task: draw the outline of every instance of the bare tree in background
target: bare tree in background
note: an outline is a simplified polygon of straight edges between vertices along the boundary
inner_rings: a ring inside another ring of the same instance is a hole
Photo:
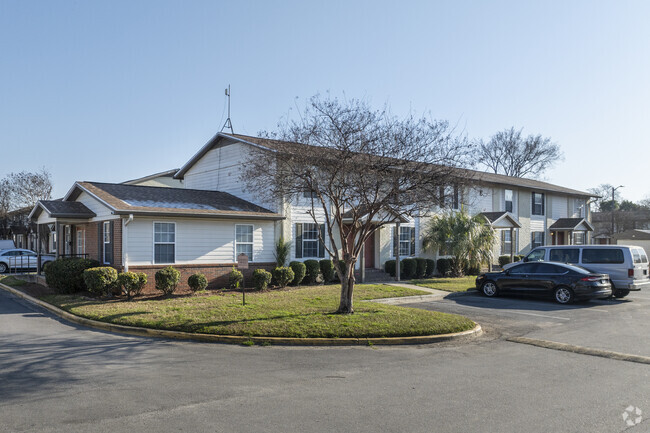
[[[341,282],[341,293],[338,313],[353,313],[354,268],[366,240],[383,226],[428,212],[441,201],[440,187],[460,184],[469,179],[465,176],[459,176],[456,168],[463,165],[469,150],[466,140],[454,136],[447,123],[412,116],[398,120],[385,110],[373,110],[364,102],[358,100],[342,101],[314,96],[309,102],[297,121],[287,121],[279,125],[278,133],[262,133],[267,138],[259,142],[261,146],[250,158],[243,176],[250,190],[260,192],[265,200],[281,204],[308,200],[311,204],[310,215],[316,224],[324,223],[323,233],[319,232],[319,240],[331,258]]]
[[[522,130],[511,128],[495,133],[488,142],[479,141],[477,152],[478,162],[495,173],[516,177],[528,177],[537,178],[557,161],[562,159],[562,154],[559,145],[552,143],[551,139],[537,135],[522,136]]]
[[[0,179],[0,239],[3,239],[7,237],[9,233],[9,227],[8,214],[13,208],[13,190],[10,182],[8,178]]]
[[[587,190],[597,196],[592,202],[593,207],[592,210],[599,211],[610,211],[617,207],[615,202],[612,201],[612,193],[611,193],[613,186],[610,184],[601,184],[595,188],[590,188]]]
[[[18,173],[11,173],[7,176],[14,199],[16,207],[32,207],[40,200],[47,200],[51,199],[52,185],[51,175],[44,167],[40,171],[34,172],[23,171]]]

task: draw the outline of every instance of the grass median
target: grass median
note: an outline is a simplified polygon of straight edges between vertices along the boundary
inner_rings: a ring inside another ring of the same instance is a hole
[[[121,299],[109,300],[96,300],[74,295],[48,295],[40,298],[78,316],[110,323],[159,329],[223,335],[308,338],[361,338],[394,337],[447,334],[469,330],[475,326],[474,322],[462,316],[362,301],[384,298],[427,294],[417,290],[384,285],[359,284],[355,288],[355,313],[351,315],[333,314],[338,305],[340,286],[334,285],[305,287],[288,290],[246,293],[246,303],[243,307],[241,293],[235,292],[137,300],[128,302]]]
[[[409,282],[412,284],[429,288],[451,292],[462,292],[475,289],[475,284],[476,276],[463,276],[465,277],[451,278],[439,278],[417,279]]]

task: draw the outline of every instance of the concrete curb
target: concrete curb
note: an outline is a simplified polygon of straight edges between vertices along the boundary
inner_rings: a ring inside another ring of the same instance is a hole
[[[29,302],[47,310],[59,317],[73,323],[93,328],[111,332],[138,336],[197,341],[203,342],[241,344],[252,342],[256,344],[265,344],[304,346],[343,346],[366,345],[410,345],[427,344],[445,341],[458,341],[475,338],[481,335],[483,331],[479,324],[470,330],[457,333],[425,336],[398,337],[358,338],[295,338],[273,337],[253,337],[207,334],[192,333],[127,326],[107,323],[80,317],[26,294],[21,291],[0,283],[1,288]]]
[[[513,337],[506,340],[508,341],[522,344],[526,344],[549,349],[570,352],[574,353],[600,357],[617,360],[631,362],[646,364],[650,364],[650,357],[628,354],[617,352],[572,345],[563,343],[559,343],[545,340],[541,340],[523,337]]]

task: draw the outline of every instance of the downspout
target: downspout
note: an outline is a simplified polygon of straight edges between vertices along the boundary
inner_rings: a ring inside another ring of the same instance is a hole
[[[127,226],[132,222],[134,218],[133,214],[129,214],[128,219],[122,219],[123,223],[122,236],[122,263],[124,272],[128,272],[128,235],[128,230]]]

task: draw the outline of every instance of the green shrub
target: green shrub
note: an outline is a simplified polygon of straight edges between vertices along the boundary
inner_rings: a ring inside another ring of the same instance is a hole
[[[498,257],[498,260],[499,266],[503,268],[504,265],[511,263],[511,260],[510,255],[502,255]]]
[[[180,278],[180,272],[171,266],[169,266],[160,270],[155,273],[155,285],[156,289],[162,291],[164,295],[171,295],[175,290]]]
[[[84,270],[83,275],[84,281],[89,291],[94,294],[99,296],[106,295],[115,287],[118,275],[116,270],[111,267],[95,267]]]
[[[463,273],[466,275],[479,275],[481,270],[480,265],[470,265],[468,261],[463,264]]]
[[[384,267],[385,272],[388,273],[391,277],[395,277],[396,275],[396,261],[394,260],[389,260],[385,262]]]
[[[60,258],[47,264],[45,271],[46,282],[48,286],[52,288],[58,293],[66,294],[83,291],[87,289],[83,276],[83,272],[87,269],[99,266],[99,262],[93,259],[71,258]]]
[[[188,279],[188,285],[193,292],[200,291],[198,290],[203,290],[207,287],[208,283],[207,278],[202,273],[196,273],[191,275]]]
[[[234,267],[233,267],[228,276],[228,284],[229,288],[233,289],[240,288],[243,284],[243,276],[242,272],[241,272]]]
[[[335,272],[332,260],[328,259],[322,259],[319,263],[321,272],[323,276],[324,283],[330,283],[334,278]]]
[[[437,260],[437,266],[438,274],[441,276],[447,276],[450,274],[452,266],[452,259],[448,258],[441,258]]]
[[[304,278],[306,274],[306,267],[304,263],[296,261],[291,261],[290,266],[294,273],[294,278],[291,284],[296,285],[300,285]]]
[[[128,300],[130,300],[135,296],[139,295],[147,281],[147,277],[145,273],[123,272],[118,275],[116,283],[121,288],[122,292],[126,295]]]
[[[521,261],[524,257],[524,255],[515,255],[514,258],[515,261]]]
[[[304,261],[306,268],[306,274],[303,282],[307,284],[313,284],[317,282],[320,271],[320,265],[318,261],[312,259]]]
[[[419,278],[423,278],[426,276],[427,264],[426,259],[422,258],[416,258],[416,265],[417,263],[416,272],[416,277]]]
[[[290,242],[285,242],[283,237],[280,237],[276,243],[275,246],[274,256],[276,260],[277,267],[284,267],[289,256],[291,251],[291,247],[292,243]]]
[[[431,259],[426,259],[426,276],[432,276],[435,270],[435,260]]]
[[[272,278],[272,274],[264,269],[255,269],[252,275],[252,284],[254,288],[261,291],[266,290],[271,282]]]
[[[417,263],[415,259],[411,258],[406,258],[408,259],[403,259],[400,263],[401,278],[409,280],[415,278],[417,271]]]
[[[288,267],[276,267],[273,271],[273,277],[280,287],[283,288],[290,282],[294,279],[295,275],[292,269]]]

